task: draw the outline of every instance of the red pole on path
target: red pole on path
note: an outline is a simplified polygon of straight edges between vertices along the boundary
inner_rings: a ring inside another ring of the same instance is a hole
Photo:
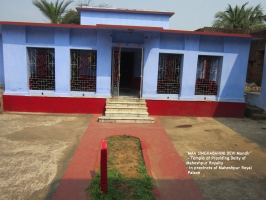
[[[103,193],[107,194],[107,189],[108,191],[107,184],[107,141],[105,140],[102,141],[101,153],[100,174],[100,186]]]

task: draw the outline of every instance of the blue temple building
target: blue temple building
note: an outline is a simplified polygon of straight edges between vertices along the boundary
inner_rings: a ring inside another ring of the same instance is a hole
[[[163,11],[116,9],[112,8],[77,7],[81,17],[81,25],[13,22],[0,22],[0,83],[6,87],[3,96],[4,111],[13,111],[72,113],[102,113],[104,109],[106,98],[129,95],[146,100],[150,114],[159,115],[240,117],[244,114],[245,105],[244,90],[249,53],[250,41],[259,37],[243,34],[232,34],[173,30],[169,30],[169,20],[174,13]]]

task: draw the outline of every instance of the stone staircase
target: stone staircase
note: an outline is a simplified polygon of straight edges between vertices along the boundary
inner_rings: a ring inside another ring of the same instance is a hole
[[[99,123],[100,122],[104,122],[123,123],[154,123],[154,118],[148,116],[147,108],[146,103],[144,99],[134,98],[124,97],[120,97],[118,98],[113,98],[107,99],[106,104],[106,108],[105,115],[98,118]]]
[[[256,120],[266,120],[266,115],[265,110],[262,109],[258,107],[252,105],[246,104],[245,115],[247,117],[249,117]]]

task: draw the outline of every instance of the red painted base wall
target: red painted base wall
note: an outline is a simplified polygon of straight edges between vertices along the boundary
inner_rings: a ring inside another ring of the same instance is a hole
[[[93,114],[103,114],[105,111],[106,98],[87,98],[65,97],[45,97],[37,96],[39,97],[31,96],[21,96],[3,95],[3,107],[4,111],[25,112],[34,112],[57,113],[62,113]]]
[[[106,98],[87,98],[65,97],[52,97],[30,96],[23,96],[3,95],[3,105],[4,111],[25,112],[33,112],[56,113],[66,113],[89,114],[104,114],[105,110]],[[228,102],[188,101],[155,100],[146,100],[148,111],[150,115],[169,116],[185,116],[208,117],[235,117],[240,118],[244,117],[246,103]]]
[[[219,102],[197,101],[180,101],[158,100],[146,100],[147,105],[149,114],[151,115],[172,116],[186,116],[209,117],[231,117],[240,118],[244,117],[246,103],[230,102]]]

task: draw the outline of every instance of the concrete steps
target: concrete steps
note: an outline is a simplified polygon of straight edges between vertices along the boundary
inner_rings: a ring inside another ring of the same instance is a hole
[[[100,122],[104,122],[123,123],[154,123],[154,118],[148,116],[149,114],[147,110],[146,103],[144,99],[132,98],[124,97],[120,97],[118,98],[113,98],[107,99],[106,103],[106,107],[105,116],[102,116],[98,118],[99,123]]]
[[[249,117],[256,120],[266,120],[266,114],[264,110],[255,106],[247,104],[246,107],[245,112],[245,116]]]
[[[259,113],[255,114],[252,114],[251,118],[257,120],[266,120],[266,114],[264,113],[261,114]]]
[[[112,117],[102,116],[98,118],[98,121],[101,122],[118,123],[154,123],[154,118],[150,117]]]

